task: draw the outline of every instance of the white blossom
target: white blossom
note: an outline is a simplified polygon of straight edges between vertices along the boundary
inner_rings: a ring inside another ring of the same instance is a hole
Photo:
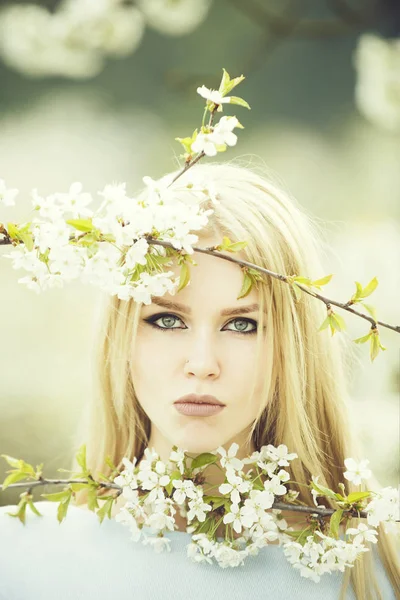
[[[136,4],[142,12],[148,25],[164,34],[175,36],[188,34],[198,27],[206,19],[211,4],[211,0],[175,0],[172,2],[169,0],[137,0]]]
[[[217,135],[222,141],[221,143],[227,144],[228,146],[232,146],[236,145],[237,140],[237,136],[233,132],[233,130],[239,123],[238,119],[234,116],[223,116],[220,120],[216,125],[214,131]]]
[[[198,133],[195,140],[191,145],[192,152],[197,153],[204,152],[205,155],[212,157],[216,155],[218,151],[216,146],[223,144],[223,138],[215,131],[207,133]]]
[[[351,535],[356,536],[352,539],[354,544],[361,544],[365,541],[369,541],[373,543],[377,543],[377,531],[368,528],[368,526],[363,523],[360,523],[357,528],[347,528],[346,533],[347,535]]]
[[[231,100],[229,96],[223,96],[218,90],[214,90],[210,89],[203,85],[203,86],[197,88],[197,93],[204,98],[209,101],[215,104],[220,105],[226,103],[230,103]]]
[[[68,192],[55,194],[55,200],[57,201],[63,212],[72,213],[72,218],[76,219],[87,216],[92,217],[92,209],[86,208],[88,204],[92,203],[92,198],[91,194],[82,191],[82,185],[79,181],[71,184]]]
[[[382,523],[386,532],[392,531],[398,533],[398,525],[395,521],[399,519],[400,513],[399,490],[391,487],[385,487],[376,493],[365,509],[367,513],[367,523],[371,526],[377,526]]]
[[[390,131],[400,131],[400,38],[386,39],[371,33],[365,33],[360,36],[354,56],[354,62],[357,74],[355,90],[355,98],[358,109],[371,123]]]
[[[19,190],[14,188],[15,189],[9,189],[7,188],[4,180],[0,178],[0,205],[2,204],[5,206],[15,206],[15,198],[19,192]]]
[[[145,545],[150,545],[157,553],[161,553],[165,550],[169,551],[171,550],[170,545],[171,540],[166,537],[155,537],[145,536],[142,543]]]
[[[228,451],[228,452],[221,446],[217,448],[216,452],[221,455],[220,462],[222,467],[226,469],[232,469],[236,471],[240,471],[244,465],[243,461],[235,457],[240,446],[236,443],[232,443]]]
[[[366,459],[359,462],[357,462],[352,458],[348,458],[343,461],[347,469],[343,474],[346,479],[352,482],[356,485],[360,485],[363,479],[367,479],[371,477],[371,470],[367,469],[367,465],[369,464],[369,460]]]
[[[210,504],[204,503],[201,494],[198,497],[191,500],[189,502],[188,520],[191,521],[196,518],[199,522],[204,522],[206,517],[206,513],[213,509]]]
[[[226,473],[226,477],[229,483],[224,483],[220,485],[218,489],[223,495],[230,494],[230,498],[232,503],[239,503],[241,499],[240,494],[248,492],[252,487],[251,483],[241,477],[236,475],[233,469],[229,468]]]

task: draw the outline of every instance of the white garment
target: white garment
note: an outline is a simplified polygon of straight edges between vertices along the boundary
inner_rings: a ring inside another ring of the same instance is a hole
[[[167,534],[171,541],[171,551],[157,554],[152,548],[131,540],[128,527],[106,517],[101,525],[96,514],[71,505],[64,521],[59,525],[56,514],[58,503],[39,501],[34,504],[44,516],[38,517],[27,508],[26,525],[5,513],[17,511],[15,506],[0,507],[0,600],[222,600],[226,598],[230,600],[292,600],[338,600],[343,574],[339,572],[323,575],[318,583],[302,577],[287,560],[281,547],[274,545],[262,548],[257,556],[246,558],[243,566],[223,569],[216,564],[196,563],[186,556],[186,548],[191,536],[184,532],[171,532]],[[395,600],[395,595],[379,560],[377,572],[384,600]],[[350,585],[345,600],[355,600]]]

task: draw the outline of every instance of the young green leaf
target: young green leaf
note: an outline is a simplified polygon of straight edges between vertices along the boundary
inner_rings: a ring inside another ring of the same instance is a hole
[[[105,501],[106,500],[101,508],[99,509],[98,510],[96,514],[98,515],[101,524],[107,515],[110,520],[111,518],[112,506],[115,498],[111,496],[109,496],[105,498]],[[104,497],[100,497],[98,498],[103,501]]]
[[[71,496],[71,490],[67,489],[60,492],[41,494],[41,497],[43,497],[50,501],[59,502],[63,502],[68,500]]]
[[[26,473],[18,471],[14,471],[14,472],[7,476],[2,485],[2,489],[3,491],[10,485],[27,478],[28,476]]]
[[[377,277],[374,277],[367,285],[363,290],[360,296],[362,298],[364,298],[372,294],[372,292],[376,289],[378,285],[378,281]]]
[[[353,340],[354,342],[359,344],[361,343],[365,343],[371,338],[372,332],[372,331],[366,335],[361,337],[354,340]]]
[[[370,354],[371,362],[373,362],[377,356],[380,350],[386,351],[386,347],[383,346],[380,341],[379,332],[377,329],[372,329],[372,334],[370,340]]]
[[[253,284],[253,279],[251,275],[249,275],[247,271],[245,271],[241,289],[238,297],[236,298],[239,299],[245,297],[249,294],[252,288]]]
[[[215,463],[218,459],[219,458],[215,454],[206,452],[201,454],[194,458],[191,464],[191,469],[196,469],[202,467],[206,465]]]
[[[180,275],[179,285],[177,289],[177,293],[178,292],[188,285],[190,281],[190,270],[188,265],[185,261],[181,266]]]
[[[367,491],[368,492],[354,492],[349,494],[346,499],[347,502],[352,503],[362,500],[371,496],[371,492]]]
[[[362,302],[362,306],[365,308],[375,321],[376,323],[378,319],[377,316],[376,308],[374,306],[367,304],[364,302]]]
[[[92,219],[70,219],[65,222],[73,227],[77,230],[83,232],[89,232],[93,230],[93,226]]]
[[[232,104],[239,105],[248,109],[251,110],[251,109],[248,103],[243,99],[239,97],[231,96],[230,99],[230,103]]]
[[[5,454],[1,454],[0,456],[4,458],[10,466],[15,467],[13,468],[19,469],[21,466],[21,460],[10,456]]]
[[[343,509],[338,509],[332,514],[330,518],[329,535],[334,538],[337,539],[339,538],[339,528],[343,513]]]
[[[317,280],[314,280],[312,283],[313,286],[318,287],[328,284],[331,280],[333,276],[333,274],[331,274]]]

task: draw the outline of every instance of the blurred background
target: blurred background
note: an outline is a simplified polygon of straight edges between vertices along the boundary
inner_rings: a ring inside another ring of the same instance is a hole
[[[144,174],[156,178],[175,168],[182,148],[173,138],[189,136],[201,123],[204,102],[195,91],[200,84],[217,89],[224,67],[231,76],[246,75],[237,94],[249,101],[252,111],[233,106],[224,114],[236,114],[246,129],[238,131],[239,142],[219,159],[243,158],[244,163],[273,172],[315,218],[325,235],[324,272],[312,274],[314,279],[333,272],[335,276],[325,291],[329,297],[346,302],[355,291],[355,280],[365,285],[376,275],[380,283],[369,302],[378,308],[378,318],[393,325],[399,324],[400,257],[400,6],[396,0],[136,0],[71,0],[64,2],[0,2],[0,176],[9,187],[21,190],[15,206],[1,206],[0,221],[24,222],[32,219],[31,190],[36,188],[41,196],[68,189],[77,180],[95,196],[107,183],[125,182],[131,196],[141,187]],[[84,407],[93,392],[93,339],[100,308],[99,289],[74,282],[38,295],[17,282],[26,272],[13,270],[6,246],[0,248],[0,452],[36,465],[44,461],[46,476],[56,476],[58,467],[69,468],[74,451],[74,435]],[[397,333],[381,327],[381,342],[388,348],[371,363],[368,344],[358,345],[349,380],[354,422],[375,475],[383,485],[399,486],[400,414],[400,339]],[[343,312],[348,328],[344,335],[354,339],[368,333],[369,323]],[[7,490],[0,495],[0,504],[18,503],[20,491]],[[0,480],[10,467],[1,459]]]

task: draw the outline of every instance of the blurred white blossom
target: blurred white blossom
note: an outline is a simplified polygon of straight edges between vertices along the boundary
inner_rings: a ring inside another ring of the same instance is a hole
[[[207,16],[212,0],[137,0],[136,5],[128,5],[122,0],[62,0],[54,12],[35,4],[11,5],[4,7],[0,12],[0,55],[7,65],[31,77],[60,76],[80,79],[93,77],[102,70],[107,56],[125,56],[134,52],[141,42],[146,24],[168,35],[179,35],[191,33]]]
[[[0,204],[3,204],[5,206],[14,206],[15,204],[15,198],[17,195],[19,191],[18,189],[7,189],[4,179],[0,179]]]
[[[124,6],[117,2],[101,0],[96,3],[91,0],[69,0],[61,4],[57,12],[51,13],[43,7],[28,4],[21,6],[8,6],[0,12],[0,52],[4,61],[10,66],[32,77],[38,77],[59,75],[74,78],[85,78],[94,76],[101,71],[107,54],[124,55],[133,52],[141,41],[144,30],[144,21],[141,12],[134,7]]]
[[[163,33],[171,36],[188,34],[198,27],[206,18],[211,5],[211,0],[174,0],[172,3],[171,0],[136,0],[136,4],[143,13],[147,23],[151,27]]]
[[[370,122],[378,126],[391,131],[400,131],[400,38],[387,40],[373,34],[365,34],[360,37],[354,57],[354,62],[357,72],[357,78],[355,90],[355,99],[359,110]]]

